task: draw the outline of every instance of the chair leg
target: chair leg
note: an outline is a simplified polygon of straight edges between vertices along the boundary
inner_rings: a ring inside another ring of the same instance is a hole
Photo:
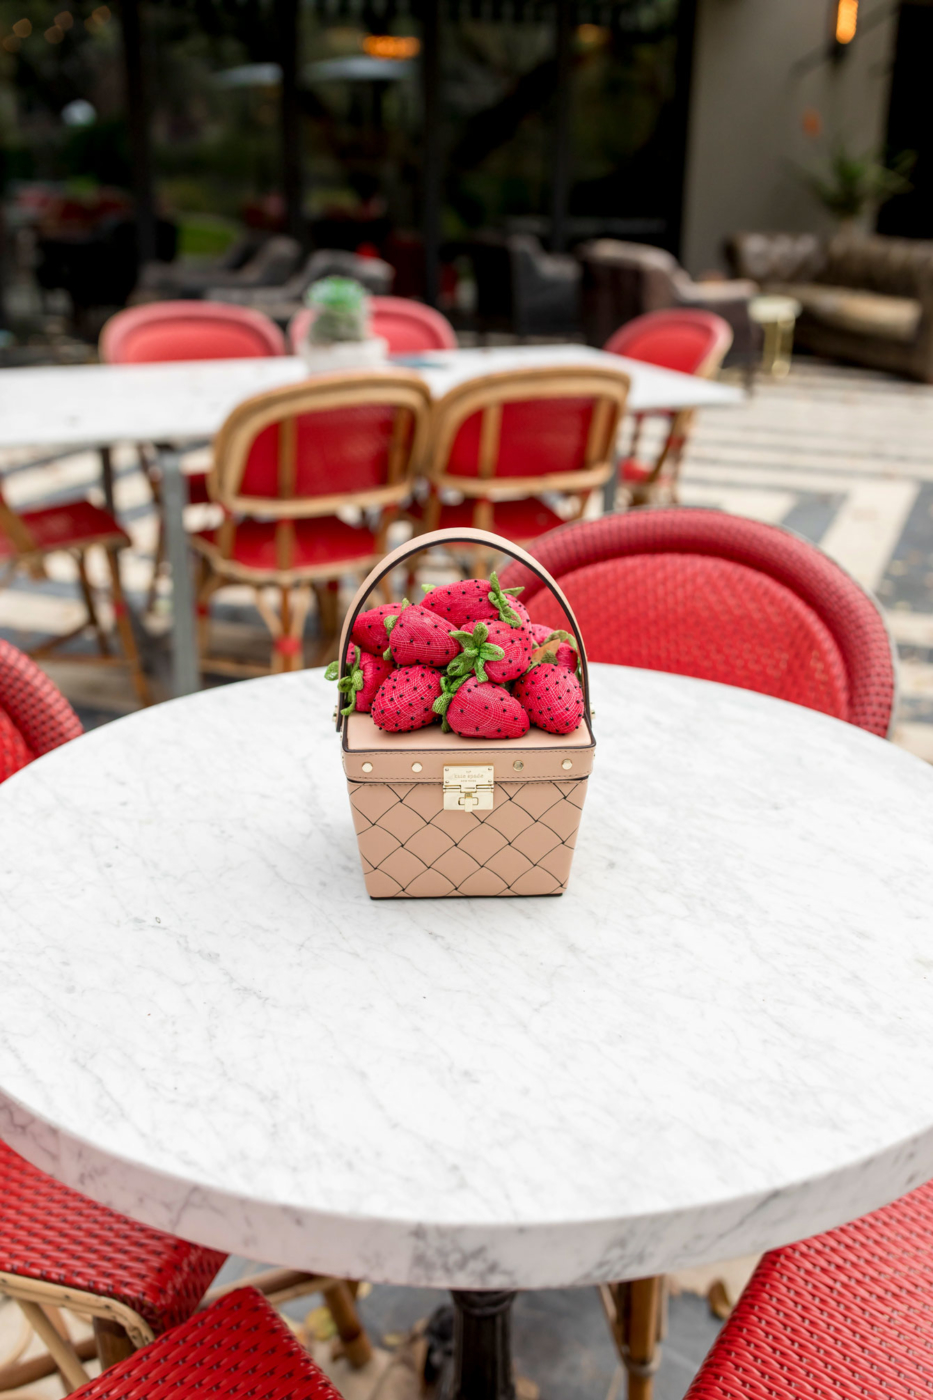
[[[349,1285],[342,1281],[335,1281],[323,1289],[326,1303],[335,1325],[348,1361],[355,1369],[364,1366],[372,1357],[372,1348],[357,1311],[354,1297]]]
[[[121,1324],[109,1318],[94,1317],[93,1322],[94,1333],[102,1370],[127,1358],[135,1352],[136,1347]]]
[[[60,1374],[71,1389],[75,1389],[87,1383],[90,1378],[82,1365],[72,1344],[61,1335],[40,1304],[17,1298],[18,1305],[36,1333],[44,1343]]]
[[[77,566],[80,586],[91,625],[95,631],[101,656],[110,657],[110,646],[105,632],[100,622],[86,566],[86,560],[84,552],[80,551],[77,556]]]
[[[106,552],[111,578],[114,614],[124,656],[129,666],[134,687],[142,704],[147,707],[152,701],[147,679],[142,668],[134,634],[123,592],[117,552],[107,547]]]
[[[666,1284],[662,1275],[615,1284],[603,1285],[600,1291],[618,1353],[627,1374],[627,1400],[652,1400],[654,1376],[661,1362],[661,1342],[665,1331]]]

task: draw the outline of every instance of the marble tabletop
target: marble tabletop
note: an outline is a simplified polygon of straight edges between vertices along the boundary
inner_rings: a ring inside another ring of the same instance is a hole
[[[889,744],[830,718],[751,693],[658,673],[593,667],[598,749],[569,889],[561,899],[367,901],[331,716],[333,690],[313,671],[220,688],[123,718],[39,760],[0,789],[0,1134],[36,1164],[102,1202],[182,1236],[265,1261],[402,1284],[502,1288],[577,1284],[630,1277],[760,1250],[854,1218],[933,1176],[933,770]]]
[[[213,437],[233,408],[247,397],[309,377],[302,359],[289,357],[116,366],[102,365],[3,369],[0,373],[0,448],[40,445],[82,446],[119,441],[183,442]],[[404,358],[427,382],[435,398],[462,381],[490,372],[533,365],[606,363],[631,375],[630,409],[637,411],[661,408],[726,405],[742,401],[739,389],[571,344],[530,347],[499,347],[438,352]]]

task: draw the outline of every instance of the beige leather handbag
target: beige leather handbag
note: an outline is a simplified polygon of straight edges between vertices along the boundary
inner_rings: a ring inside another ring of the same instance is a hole
[[[558,598],[570,622],[580,651],[585,710],[577,731],[557,737],[534,728],[519,740],[480,741],[442,732],[439,724],[403,734],[379,731],[368,714],[338,715],[344,765],[367,891],[372,898],[555,895],[565,891],[594,752],[587,667],[580,632],[567,601],[552,577],[525,551],[496,535],[474,529],[448,530],[419,535],[384,558],[363,583],[344,622],[339,651],[342,677],[353,624],[379,581],[409,557],[438,544],[469,543],[512,556],[538,575]]]

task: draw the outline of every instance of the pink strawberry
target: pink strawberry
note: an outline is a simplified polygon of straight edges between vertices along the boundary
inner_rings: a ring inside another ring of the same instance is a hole
[[[388,651],[399,666],[425,665],[445,667],[460,651],[459,643],[452,638],[453,625],[424,606],[409,604],[401,609],[394,621],[390,615],[385,624],[389,633],[389,646]]]
[[[391,732],[405,732],[419,729],[433,723],[438,718],[432,706],[441,694],[441,677],[439,672],[426,665],[403,666],[391,673],[381,686],[372,703],[371,713],[374,723],[381,729]]]
[[[381,655],[386,648],[387,636],[385,621],[387,617],[398,614],[402,605],[394,603],[377,606],[359,614],[352,629],[351,638],[363,651]]]
[[[428,590],[422,605],[445,618],[458,628],[480,621],[499,619],[517,626],[528,621],[527,609],[513,597],[523,589],[502,590],[494,572],[488,581],[473,579]]]
[[[529,730],[529,717],[525,710],[503,686],[480,681],[472,675],[457,684],[453,693],[443,695],[438,703],[442,705],[446,702],[445,722],[450,729],[464,737],[479,737],[491,739],[508,739],[522,737]]]
[[[575,675],[554,663],[542,662],[535,665],[516,682],[513,691],[513,698],[519,701],[526,710],[532,723],[541,729],[554,734],[569,734],[578,727],[584,712],[584,700],[582,688]]]
[[[526,671],[532,660],[533,637],[526,626],[514,627],[505,622],[491,620],[474,624],[471,628],[453,632],[453,637],[463,646],[463,651],[448,665],[448,673],[453,676],[465,675],[472,670],[480,681],[488,680],[501,684],[514,680]]]
[[[348,703],[341,713],[346,716],[353,712],[369,713],[373,699],[387,677],[395,668],[392,662],[360,650],[359,646],[351,644],[348,648],[346,660],[346,674],[338,682],[338,690],[347,697]],[[339,664],[335,660],[325,669],[325,677],[330,680],[338,680]]]

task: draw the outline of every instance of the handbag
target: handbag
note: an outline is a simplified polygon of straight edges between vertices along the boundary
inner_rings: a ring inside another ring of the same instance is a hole
[[[336,715],[344,767],[367,893],[374,898],[560,895],[566,888],[595,748],[590,709],[588,670],[580,631],[566,598],[550,574],[524,550],[499,536],[476,529],[446,529],[416,536],[385,557],[363,582],[345,619],[340,640],[340,675],[347,673],[346,657],[354,624],[375,586],[408,558],[438,545],[469,544],[514,558],[539,577],[560,601],[578,645],[585,714],[576,731],[562,737],[533,728],[520,739],[494,741],[466,738],[432,725],[412,732],[388,733],[377,728],[369,714]]]

